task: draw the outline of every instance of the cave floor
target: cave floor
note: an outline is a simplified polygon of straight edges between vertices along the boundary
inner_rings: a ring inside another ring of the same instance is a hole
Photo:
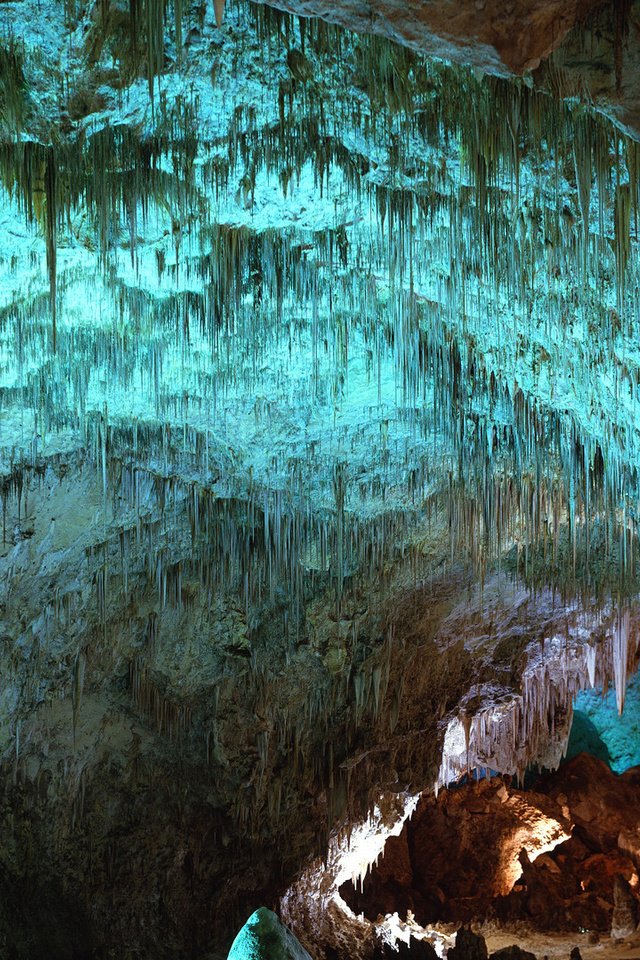
[[[539,958],[568,958],[573,947],[578,946],[583,960],[607,960],[611,958],[618,960],[635,960],[640,957],[640,934],[623,940],[616,940],[603,934],[599,942],[595,944],[588,943],[588,934],[583,932],[544,933],[532,930],[524,925],[515,924],[511,926],[498,928],[490,923],[479,927],[475,930],[485,938],[489,954],[515,943],[523,949],[534,954]],[[446,933],[452,933],[456,925],[446,925]]]

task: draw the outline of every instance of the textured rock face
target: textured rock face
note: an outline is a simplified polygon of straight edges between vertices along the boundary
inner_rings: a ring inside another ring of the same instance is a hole
[[[505,3],[495,0],[412,0],[408,3],[397,0],[377,0],[365,3],[360,0],[340,0],[339,4],[323,0],[279,0],[272,5],[308,16],[317,16],[350,28],[366,32],[378,32],[399,42],[411,45],[430,56],[453,60],[492,72],[507,74],[520,74],[536,68],[563,40],[570,30],[600,4],[600,0],[515,0]]]
[[[399,835],[388,840],[382,857],[358,890],[348,880],[340,891],[355,913],[362,911],[374,922],[379,914],[413,915],[418,923],[476,921],[492,917],[505,921],[524,920],[541,930],[611,930],[612,936],[627,937],[636,931],[638,902],[637,864],[624,837],[636,827],[639,792],[637,768],[618,778],[601,762],[584,753],[522,793],[500,779],[456,787],[435,798],[423,798]]]
[[[532,960],[535,955],[523,949],[517,945],[513,945],[511,946],[502,948],[491,954],[491,960]],[[575,960],[572,952],[571,960]]]
[[[602,851],[616,849],[619,845],[619,839],[637,830],[636,811],[638,792],[638,768],[632,768],[619,776],[612,774],[603,762],[585,754],[566,765],[556,778],[551,778],[545,789],[553,799],[564,805],[565,798],[570,798],[571,815],[579,828],[589,835]]]
[[[438,956],[433,946],[427,941],[409,937],[408,942],[403,941],[399,941],[392,947],[386,944],[378,951],[373,956],[382,960],[435,960]]]
[[[571,30],[564,41],[534,75],[535,81],[557,95],[588,100],[636,139],[640,139],[640,33],[638,29],[640,4],[635,0],[625,4],[602,4],[595,9],[593,14]]]
[[[339,23],[352,29],[382,34],[431,56],[447,59],[500,75],[531,73],[537,85],[556,96],[581,99],[594,105],[636,138],[640,140],[640,36],[638,29],[640,6],[637,0],[616,4],[593,0],[515,0],[506,4],[495,0],[437,0],[397,3],[393,0],[379,0],[365,5],[358,0],[343,0],[338,5],[321,0],[279,0],[274,6]]]
[[[568,752],[569,758],[581,752],[587,752],[600,757],[608,763],[615,772],[620,773],[629,768],[640,764],[640,677],[636,674],[630,680],[622,716],[618,716],[615,707],[615,695],[613,691],[605,693],[586,692],[577,698]]]
[[[462,928],[456,934],[455,945],[448,951],[447,956],[454,960],[488,960],[488,953],[486,944],[483,937],[476,935],[472,931]]]
[[[522,872],[520,857],[522,850],[533,860],[569,838],[571,826],[558,804],[538,793],[520,792],[507,787],[500,779],[481,781],[477,787],[464,787],[445,791],[437,798],[424,799],[400,836],[389,840],[379,865],[365,882],[362,893],[354,891],[349,881],[342,888],[343,895],[357,913],[364,910],[370,919],[398,911],[403,918],[409,909],[422,925],[436,920],[455,921],[474,920],[485,915],[496,898],[508,895]]]
[[[199,952],[233,930],[258,903],[271,903],[298,872],[378,804],[391,826],[403,797],[485,766],[514,774],[548,751],[558,759],[577,690],[610,681],[620,705],[637,650],[638,553],[636,539],[640,417],[636,239],[631,227],[638,202],[636,148],[600,117],[518,84],[432,63],[391,42],[289,17],[250,3],[227,9],[222,32],[211,8],[145,4],[144,24],[126,3],[71,5],[2,2],[2,18],[18,39],[2,45],[0,108],[0,489],[3,531],[0,559],[0,733],[2,808],[0,927],[12,957],[34,959],[51,933],[50,955],[136,952],[160,957]],[[326,920],[321,890],[306,910]]]

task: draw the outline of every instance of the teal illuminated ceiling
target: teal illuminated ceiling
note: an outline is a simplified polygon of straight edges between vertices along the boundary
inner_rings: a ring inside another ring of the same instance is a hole
[[[533,582],[602,599],[635,593],[638,441],[638,145],[589,108],[536,92],[529,82],[500,80],[427,60],[391,43],[240,2],[227,4],[223,30],[200,7],[176,8],[165,39],[117,4],[79,19],[54,2],[41,32],[14,21],[4,36],[2,55],[8,66],[2,91],[0,318],[0,441],[4,513],[16,513],[25,479],[53,455],[61,469],[88,461],[101,478],[103,503],[95,518],[105,552],[154,584],[165,603],[187,571],[204,583],[233,582],[248,605],[280,592],[294,608],[310,584],[327,583],[338,603],[358,578],[377,591],[466,562],[483,578],[496,564]],[[150,0],[148,25],[159,21]]]

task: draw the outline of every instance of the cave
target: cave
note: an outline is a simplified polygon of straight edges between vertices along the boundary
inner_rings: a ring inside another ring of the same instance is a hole
[[[640,896],[640,544],[638,539],[640,439],[640,0],[212,0],[0,0],[0,960],[302,960],[363,960],[404,955],[479,960],[507,948],[550,957],[629,958],[635,948]]]

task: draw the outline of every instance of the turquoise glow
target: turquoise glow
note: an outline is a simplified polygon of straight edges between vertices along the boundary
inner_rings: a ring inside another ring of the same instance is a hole
[[[598,691],[585,691],[577,696],[574,719],[567,755],[570,758],[585,750],[606,760],[617,774],[629,768],[640,764],[640,676],[636,674],[629,680],[623,714],[618,716],[615,691],[611,690],[604,696]]]
[[[281,922],[276,914],[262,906],[252,914],[236,936],[228,956],[228,960],[310,960],[309,954],[302,947],[290,931]]]

